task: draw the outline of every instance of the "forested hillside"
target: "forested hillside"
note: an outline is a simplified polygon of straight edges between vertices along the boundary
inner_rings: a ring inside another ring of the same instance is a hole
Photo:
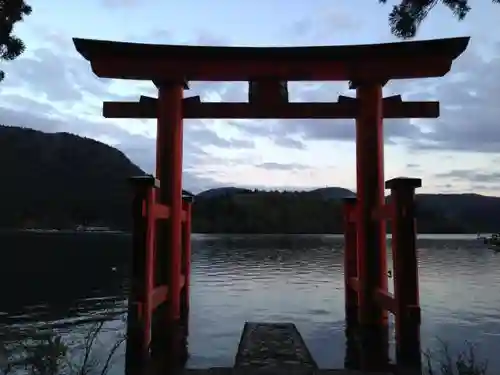
[[[94,140],[65,133],[49,134],[29,129],[0,126],[0,167],[2,171],[2,181],[0,185],[0,227],[74,228],[77,224],[100,225],[126,230],[131,228],[130,206],[132,197],[127,178],[145,173],[118,150]],[[351,191],[338,187],[322,188],[307,192],[260,191],[231,187],[208,190],[196,195],[193,210],[193,228],[195,232],[218,233],[342,233],[341,198],[355,195]],[[455,195],[426,194],[417,196],[419,232],[434,233],[469,232],[497,232],[496,219],[500,214],[500,198],[471,194]]]

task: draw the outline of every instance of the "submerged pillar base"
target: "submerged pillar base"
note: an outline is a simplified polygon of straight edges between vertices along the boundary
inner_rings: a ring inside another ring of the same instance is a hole
[[[356,329],[356,334],[358,343],[359,357],[359,369],[363,371],[387,371],[390,369],[389,348],[389,330],[387,325],[368,325],[359,325]]]

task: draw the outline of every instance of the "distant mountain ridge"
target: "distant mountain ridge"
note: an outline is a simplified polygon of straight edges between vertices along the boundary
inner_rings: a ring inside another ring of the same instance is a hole
[[[249,194],[260,191],[246,188],[234,187],[229,186],[227,187],[221,187],[208,189],[197,194],[196,195],[197,198],[207,199],[208,198],[214,198],[226,195],[241,194]],[[325,199],[340,199],[348,197],[355,197],[355,193],[348,189],[337,187],[325,187],[311,190],[307,190],[307,192],[312,193],[316,193],[320,195]],[[291,189],[288,191],[297,191],[302,192],[301,190]],[[264,191],[273,191],[274,189],[270,188]]]
[[[220,187],[218,188],[214,188],[208,189],[199,193],[195,195],[196,198],[207,199],[214,198],[226,195],[229,195],[245,193],[250,193],[253,191],[250,189],[234,187]]]
[[[0,227],[30,227],[71,228],[79,224],[107,226],[118,229],[130,229],[132,221],[130,208],[133,191],[127,181],[128,177],[146,174],[120,151],[97,141],[66,133],[46,133],[24,128],[0,126],[0,166],[2,173],[0,188]],[[342,211],[340,198],[356,195],[352,191],[338,187],[327,187],[306,191],[263,191],[229,186],[206,190],[196,195],[193,210],[193,228],[195,232],[258,233],[342,233]],[[417,194],[418,226],[420,232],[438,233],[455,232],[499,232],[497,219],[500,214],[500,198],[469,194]]]

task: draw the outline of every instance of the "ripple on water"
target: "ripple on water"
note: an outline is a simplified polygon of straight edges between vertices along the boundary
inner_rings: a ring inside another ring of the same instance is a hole
[[[189,365],[193,367],[205,367],[228,366],[232,364],[244,321],[258,321],[295,322],[315,358],[321,367],[343,367],[344,345],[343,239],[337,236],[210,236],[193,236],[192,257],[192,291],[189,348],[191,354]],[[459,239],[447,236],[437,240],[427,237],[418,240],[421,301],[423,312],[422,337],[424,347],[439,347],[437,338],[450,342],[455,349],[463,349],[464,340],[480,343],[480,355],[490,358],[490,369],[500,372],[500,358],[497,354],[500,342],[500,256],[479,246],[477,242],[464,237]],[[113,267],[127,270],[127,260],[120,260],[125,244],[117,242],[116,253],[97,270],[95,261],[86,265],[81,261],[58,276],[66,289],[72,288],[72,294],[63,293],[63,285],[48,282],[50,274],[38,276],[36,293],[29,294],[30,289],[14,295],[12,303],[0,317],[4,327],[14,324],[16,316],[25,319],[24,324],[30,324],[34,321],[58,322],[92,316],[117,307],[124,309],[123,296],[128,285],[122,273],[108,271]],[[82,267],[93,270],[93,280],[73,277]],[[111,251],[109,243],[102,250],[93,241],[91,249],[100,252]],[[115,321],[118,327],[122,317],[117,313]],[[58,243],[52,242],[49,248],[56,248]]]

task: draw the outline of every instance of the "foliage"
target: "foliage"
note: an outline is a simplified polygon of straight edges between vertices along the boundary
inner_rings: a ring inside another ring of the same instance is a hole
[[[341,200],[325,200],[321,195],[314,192],[277,192],[254,191],[249,193],[239,194],[227,194],[212,198],[195,200],[193,211],[193,228],[194,232],[243,233],[337,233],[342,230],[342,217]]]
[[[424,353],[425,361],[425,374],[430,375],[487,375],[487,361],[482,361],[477,358],[474,345],[466,341],[466,349],[460,352],[455,357],[450,353],[449,346],[446,342],[440,340],[440,348],[436,353],[428,350]]]
[[[401,4],[393,6],[393,9],[389,15],[389,23],[391,28],[391,32],[396,36],[400,38],[407,39],[411,38],[415,36],[421,23],[425,20],[431,10],[438,4],[442,4],[451,10],[458,20],[463,20],[471,9],[468,0],[401,0]],[[379,2],[385,4],[388,0],[379,0]],[[492,0],[493,3],[500,3],[500,0]]]
[[[26,4],[24,0],[0,0],[0,59],[6,61],[10,61],[15,59],[23,53],[25,49],[25,45],[24,42],[13,34],[14,27],[16,23],[22,21],[24,17],[31,14],[32,8]],[[4,79],[5,75],[4,71],[0,71],[0,81]]]
[[[131,204],[132,190],[127,178],[144,173],[124,156],[122,152],[97,141],[63,133],[47,134],[35,130],[0,126],[0,166],[3,182],[0,186],[0,205],[3,209],[0,213],[0,227],[16,226],[21,227],[28,226],[60,228],[73,228],[77,225],[110,225],[118,229],[131,227]]]
[[[266,233],[299,234],[343,233],[343,213],[341,197],[335,194],[323,194],[331,192],[335,193],[339,188],[327,188],[309,192],[271,191],[243,191],[222,189],[220,194],[216,196],[214,188],[208,198],[203,193],[196,197],[193,208],[193,231],[197,233]],[[500,199],[475,195],[421,195],[416,197],[418,227],[419,233],[473,233],[477,231],[488,232],[496,232],[492,219],[500,210]],[[390,222],[387,229],[390,231]]]
[[[29,375],[88,375],[92,374],[101,375],[106,375],[112,366],[112,361],[118,349],[125,340],[125,336],[120,333],[103,361],[95,354],[95,350],[99,345],[98,335],[102,332],[105,321],[101,320],[92,324],[86,333],[81,343],[70,345],[58,332],[49,329],[39,330],[34,329],[5,333],[0,342],[0,352],[3,356],[4,363],[0,363],[0,374],[5,375],[14,374],[17,369],[25,369]]]
[[[65,133],[48,134],[28,129],[0,126],[0,168],[3,182],[0,186],[0,227],[9,228],[25,227],[71,229],[79,224],[107,226],[116,229],[130,230],[132,226],[131,204],[132,190],[128,178],[145,173],[118,150],[97,141]],[[354,195],[350,191],[336,187],[330,187],[308,192],[278,191],[265,191],[230,188],[218,188],[203,192],[195,197],[193,209],[193,231],[203,233],[343,233],[342,206],[342,197]],[[500,212],[500,198],[469,194],[417,194],[418,231],[422,233],[489,233],[498,231],[497,217]]]

